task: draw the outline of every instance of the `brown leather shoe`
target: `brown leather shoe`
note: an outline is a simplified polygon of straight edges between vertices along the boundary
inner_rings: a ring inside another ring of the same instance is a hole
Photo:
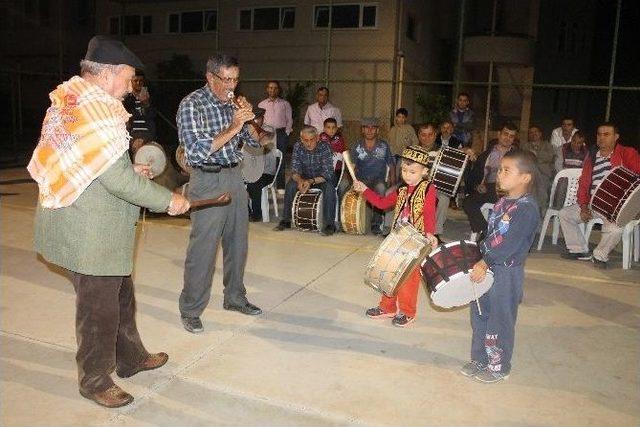
[[[149,354],[147,357],[140,365],[131,371],[127,372],[123,372],[119,370],[116,370],[117,375],[121,378],[127,378],[132,376],[142,371],[153,370],[158,368],[164,365],[168,360],[169,356],[163,352],[159,352],[161,353]]]
[[[100,405],[109,408],[115,408],[124,406],[130,404],[134,400],[133,396],[123,390],[118,386],[114,384],[114,385],[102,392],[92,394],[86,393],[80,390],[80,394],[84,397],[95,402]]]

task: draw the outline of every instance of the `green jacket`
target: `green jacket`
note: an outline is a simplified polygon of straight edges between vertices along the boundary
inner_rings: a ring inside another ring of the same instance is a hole
[[[34,244],[35,250],[50,262],[77,273],[100,276],[124,276],[132,274],[136,222],[139,217],[139,205],[154,211],[166,211],[171,199],[171,192],[134,172],[127,152],[106,171],[91,183],[73,204],[65,208],[53,209],[42,208],[39,203],[36,211]]]

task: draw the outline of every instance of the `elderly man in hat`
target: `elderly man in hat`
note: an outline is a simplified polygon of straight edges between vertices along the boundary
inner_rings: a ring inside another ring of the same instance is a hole
[[[125,128],[129,117],[121,101],[131,90],[131,82],[135,69],[143,66],[140,60],[120,42],[97,35],[90,41],[85,59],[80,62],[81,75],[64,82],[49,94],[53,104],[48,108],[42,127],[40,139],[27,169],[40,188],[35,220],[35,249],[44,259],[69,271],[76,294],[76,334],[78,346],[76,357],[78,369],[80,394],[106,407],[119,407],[131,402],[133,397],[114,384],[111,375],[114,370],[122,378],[129,377],[141,371],[155,369],[165,364],[169,358],[166,353],[148,353],[143,345],[136,326],[134,287],[131,279],[136,222],[139,215],[139,206],[174,215],[182,214],[191,207],[186,199],[150,181],[150,169],[145,166],[131,164],[127,151],[130,137]]]
[[[396,175],[394,158],[387,142],[379,138],[379,120],[374,117],[366,117],[361,120],[361,130],[362,136],[350,150],[350,157],[354,163],[356,178],[370,188],[381,195],[385,195],[388,189],[396,184]],[[384,213],[380,210],[373,208],[371,233],[385,235],[389,233],[392,216],[392,211]]]

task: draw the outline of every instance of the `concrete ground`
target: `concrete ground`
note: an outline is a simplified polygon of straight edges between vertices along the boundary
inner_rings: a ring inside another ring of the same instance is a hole
[[[458,374],[459,367],[468,360],[470,333],[468,306],[452,310],[436,309],[422,290],[417,321],[407,329],[394,328],[389,321],[374,321],[364,317],[364,310],[377,303],[378,295],[362,283],[364,267],[382,239],[374,236],[351,236],[340,234],[330,237],[292,231],[277,233],[270,231],[274,224],[250,224],[250,255],[245,279],[250,300],[265,310],[260,317],[249,317],[221,309],[221,270],[215,274],[212,301],[203,316],[205,332],[195,336],[183,330],[177,310],[189,224],[188,219],[151,218],[140,229],[135,275],[139,329],[149,351],[167,351],[171,357],[166,367],[116,382],[136,397],[133,405],[113,411],[79,397],[76,384],[73,288],[61,271],[40,261],[32,249],[32,222],[37,186],[19,180],[26,177],[23,170],[0,170],[2,232],[0,425],[7,426],[107,425],[156,426],[254,425],[261,426],[388,425],[419,426],[482,425],[635,426],[640,424],[639,364],[640,292],[640,267],[622,271],[619,253],[614,255],[614,268],[603,272],[586,263],[560,260],[558,248],[547,243],[542,252],[533,252],[527,262],[524,301],[520,308],[512,376],[505,382],[493,385],[478,384]],[[445,238],[460,238],[468,229],[459,212],[453,212]]]

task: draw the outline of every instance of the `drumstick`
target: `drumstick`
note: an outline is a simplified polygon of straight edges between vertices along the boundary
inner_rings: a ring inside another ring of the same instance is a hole
[[[346,150],[342,153],[343,157],[343,160],[354,182],[357,180],[356,177],[354,167],[351,161],[350,154],[348,150]]]
[[[225,192],[218,196],[213,198],[196,200],[190,201],[191,210],[208,207],[225,205],[231,202],[231,196],[229,192]]]

